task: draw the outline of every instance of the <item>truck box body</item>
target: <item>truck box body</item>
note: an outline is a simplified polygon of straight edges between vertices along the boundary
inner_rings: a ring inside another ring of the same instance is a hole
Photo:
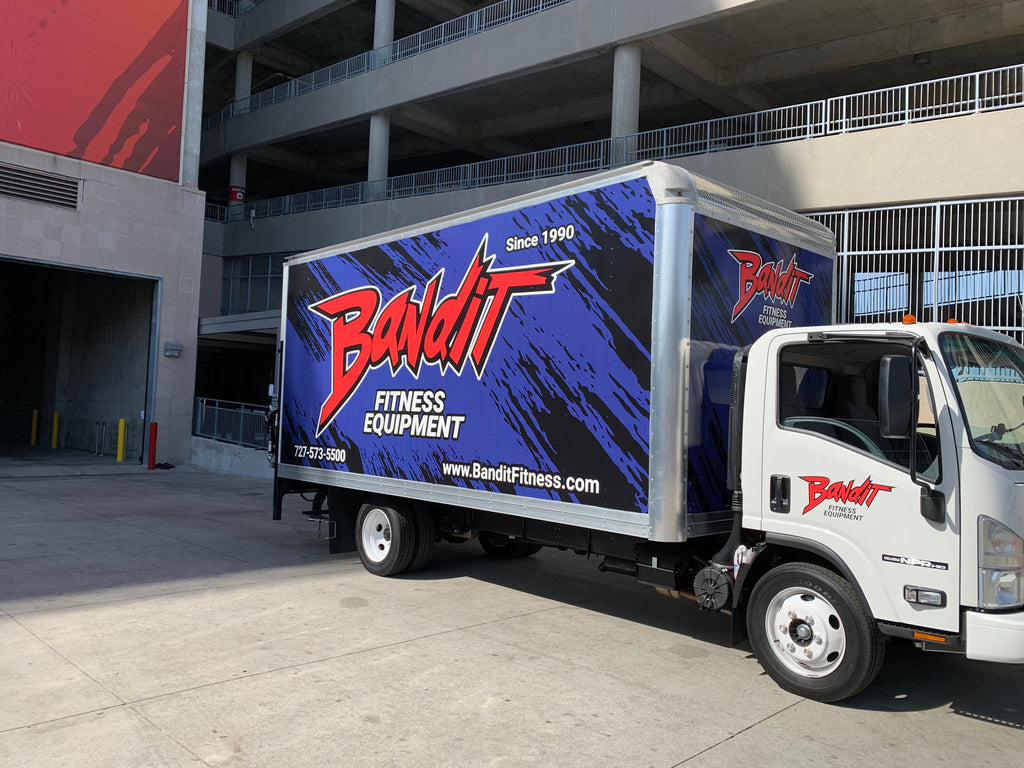
[[[831,321],[834,250],[830,232],[799,216],[664,164],[646,163],[416,227],[295,257],[285,263],[278,475],[283,478],[416,499],[668,542],[727,528],[731,517],[725,479],[731,373],[734,353],[770,328],[826,324]]]

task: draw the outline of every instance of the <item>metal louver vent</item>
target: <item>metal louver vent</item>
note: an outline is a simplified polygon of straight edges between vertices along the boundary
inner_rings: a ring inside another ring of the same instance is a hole
[[[78,206],[79,180],[72,178],[0,163],[0,196],[4,196],[77,210]]]

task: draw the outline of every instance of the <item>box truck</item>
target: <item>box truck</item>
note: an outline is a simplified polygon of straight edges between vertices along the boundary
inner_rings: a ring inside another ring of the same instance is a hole
[[[356,550],[366,570],[385,577],[426,566],[436,542],[475,539],[495,558],[517,558],[549,546],[599,558],[601,567],[731,616],[734,642],[747,639],[767,673],[787,691],[825,702],[854,696],[876,677],[890,638],[991,662],[1024,663],[1024,348],[1001,334],[962,324],[832,325],[834,241],[828,230],[787,210],[663,163],[645,163],[395,232],[301,255],[286,261],[278,386],[272,433],[275,519],[287,493],[312,494],[312,514],[326,523],[333,551]]]

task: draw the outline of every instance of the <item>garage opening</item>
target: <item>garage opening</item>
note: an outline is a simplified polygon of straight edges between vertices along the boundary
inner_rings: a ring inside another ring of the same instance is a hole
[[[49,448],[54,440],[59,447],[113,456],[117,450],[119,419],[125,419],[125,461],[142,461],[147,403],[151,400],[150,360],[158,282],[154,280],[0,259],[0,386],[0,443],[28,445],[34,437],[37,445]]]

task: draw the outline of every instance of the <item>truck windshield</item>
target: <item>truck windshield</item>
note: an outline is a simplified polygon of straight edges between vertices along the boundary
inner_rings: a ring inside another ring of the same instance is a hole
[[[948,333],[941,336],[940,343],[943,356],[950,368],[974,451],[985,459],[1010,469],[1024,469],[1024,348],[1012,344],[959,333]]]

